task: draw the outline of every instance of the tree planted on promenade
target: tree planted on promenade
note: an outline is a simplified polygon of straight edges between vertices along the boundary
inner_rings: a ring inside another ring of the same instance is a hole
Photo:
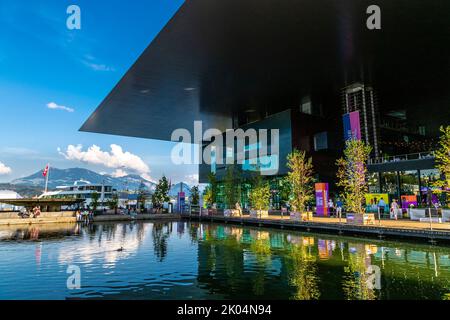
[[[300,151],[295,149],[287,156],[287,166],[289,169],[286,179],[291,188],[290,202],[294,211],[302,213],[306,211],[306,204],[312,199],[313,193],[312,183],[314,179],[313,173],[312,157],[307,158],[305,151]]]
[[[228,166],[224,181],[224,192],[225,204],[228,209],[234,208],[236,203],[240,202],[241,194],[241,173],[238,168],[235,167],[235,165]]]
[[[100,196],[99,193],[94,191],[92,194],[91,206],[93,211],[96,211],[99,204],[99,200]]]
[[[366,179],[368,158],[371,151],[371,147],[365,144],[362,140],[352,139],[346,142],[346,146],[344,152],[344,157],[337,160],[338,171],[337,176],[338,180],[337,185],[343,189],[341,195],[347,207],[348,211],[355,213],[364,213],[363,205],[365,196],[368,190],[368,187]]]
[[[145,207],[145,203],[147,199],[147,193],[146,195],[145,185],[143,181],[142,180],[139,186],[137,198],[137,207],[138,211],[139,209],[143,210]]]
[[[112,198],[108,200],[107,205],[111,210],[114,210],[114,213],[117,214],[117,211],[119,203],[119,197],[117,193],[113,193]]]
[[[271,194],[270,193],[270,186],[268,182],[263,180],[260,174],[258,172],[253,180],[252,188],[250,192],[249,199],[251,204],[254,209],[259,211],[260,216],[262,210],[269,210],[270,198]]]
[[[218,186],[215,174],[211,172],[208,176],[208,185],[205,189],[203,195],[203,200],[206,205],[206,206],[210,207],[215,203],[216,203],[217,192]]]
[[[155,208],[159,211],[163,206],[164,202],[166,202],[170,200],[168,193],[169,193],[170,187],[169,183],[166,177],[164,175],[158,182],[158,183],[155,188],[155,190],[152,196],[152,203]]]
[[[436,168],[438,169],[441,176],[441,179],[435,182],[434,185],[437,189],[434,190],[434,192],[439,194],[443,193],[447,196],[442,200],[446,203],[446,207],[450,206],[450,196],[448,195],[450,191],[450,126],[445,127],[441,126],[440,128],[441,134],[438,145],[438,148],[435,152],[435,156]]]
[[[194,186],[190,189],[191,197],[190,201],[192,205],[198,205],[199,203],[199,188],[198,186]]]

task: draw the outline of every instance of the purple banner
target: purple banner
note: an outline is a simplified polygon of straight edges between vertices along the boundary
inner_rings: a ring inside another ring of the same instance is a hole
[[[343,115],[344,133],[344,137],[345,141],[353,139],[361,140],[360,118],[359,111],[353,111],[355,112],[348,113]]]
[[[316,212],[318,216],[328,216],[328,183],[316,183],[315,185],[316,205]]]

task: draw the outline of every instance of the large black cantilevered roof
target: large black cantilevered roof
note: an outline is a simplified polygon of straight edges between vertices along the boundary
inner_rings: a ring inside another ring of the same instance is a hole
[[[204,127],[224,129],[232,127],[232,116],[254,112],[267,114],[298,106],[305,95],[313,95],[319,98],[326,108],[340,110],[340,105],[332,99],[342,87],[356,81],[364,81],[376,87],[382,111],[404,109],[420,118],[439,124],[450,123],[450,0],[379,0],[375,1],[357,0],[187,0],[80,129],[85,131],[156,139],[169,140],[173,130],[177,128],[192,128],[194,120],[202,120]],[[373,3],[381,7],[382,30],[367,30],[366,25],[366,8]]]

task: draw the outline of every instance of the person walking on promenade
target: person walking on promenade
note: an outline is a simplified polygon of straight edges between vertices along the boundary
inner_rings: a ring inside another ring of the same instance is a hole
[[[378,210],[380,217],[385,214],[384,213],[384,212],[386,204],[383,198],[380,198],[379,202],[378,203]]]
[[[238,212],[239,216],[242,217],[242,209],[239,202],[236,202],[235,207],[235,208]]]
[[[341,199],[339,198],[337,198],[336,203],[336,215],[340,220],[342,216],[342,211],[343,203]]]
[[[330,214],[330,216],[333,216],[334,214],[334,204],[332,198],[330,198],[328,202],[328,207]]]
[[[396,220],[398,219],[398,215],[397,217],[399,206],[396,199],[393,199],[392,203],[391,204],[391,218],[394,218]]]

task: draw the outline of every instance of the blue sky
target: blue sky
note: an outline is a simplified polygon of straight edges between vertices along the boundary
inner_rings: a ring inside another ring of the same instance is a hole
[[[131,164],[138,157],[148,168],[147,173],[156,180],[164,173],[176,181],[188,181],[194,179],[197,173],[197,166],[170,166],[170,152],[173,144],[169,142],[78,132],[79,128],[182,4],[183,0],[136,0],[132,1],[114,0],[83,0],[67,1],[61,0],[29,1],[1,0],[0,5],[0,171],[0,183],[30,174],[45,167],[47,162],[57,168],[84,167],[97,171],[111,173],[120,170],[130,173],[143,173]],[[104,156],[113,158],[110,147],[111,143],[120,146],[123,153],[119,155],[126,165],[119,167],[95,161],[88,161],[91,155],[86,151],[93,145],[98,146]],[[81,30],[70,30],[66,27],[67,7],[74,4],[81,8]],[[77,155],[70,157],[66,151],[69,145],[76,146],[82,144]],[[47,106],[59,106],[52,110]]]

